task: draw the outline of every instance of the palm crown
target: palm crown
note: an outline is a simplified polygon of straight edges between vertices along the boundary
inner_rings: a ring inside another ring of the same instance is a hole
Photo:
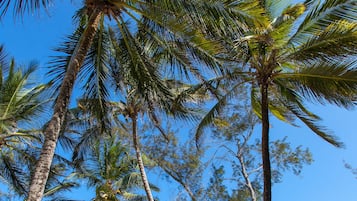
[[[303,105],[303,100],[314,100],[322,103],[326,102],[349,108],[355,104],[357,88],[357,76],[356,66],[352,58],[356,53],[357,45],[357,37],[356,10],[350,9],[357,6],[355,1],[327,1],[322,4],[317,4],[307,1],[307,2],[289,6],[278,16],[274,18],[268,9],[267,14],[267,22],[264,27],[258,27],[241,39],[236,41],[236,45],[245,45],[249,54],[245,54],[247,66],[254,78],[252,96],[252,104],[257,106],[256,110],[259,116],[258,108],[262,107],[258,103],[257,94],[254,86],[269,85],[269,107],[271,112],[281,120],[288,121],[291,114],[297,117],[318,135],[336,146],[341,145],[314,123],[319,118],[307,110]],[[294,26],[298,19],[302,21],[296,30]],[[304,14],[306,15],[303,19],[298,18]]]
[[[269,111],[279,119],[293,124],[293,120],[297,118],[309,127],[316,134],[335,146],[342,146],[339,142],[323,128],[316,124],[320,118],[308,110],[304,105],[304,101],[313,101],[321,103],[330,103],[349,108],[356,104],[357,84],[357,66],[354,60],[357,50],[357,2],[352,0],[328,0],[323,2],[307,1],[286,7],[281,11],[278,3],[274,1],[252,1],[252,9],[262,14],[252,22],[246,21],[249,28],[242,31],[240,36],[228,37],[228,48],[232,49],[230,56],[226,61],[228,74],[223,77],[213,79],[209,82],[224,84],[225,95],[221,96],[218,102],[202,121],[198,128],[197,137],[201,135],[203,126],[207,125],[227,102],[230,98],[235,97],[242,85],[250,84],[251,94],[251,104],[255,112],[262,120],[262,147],[265,185],[264,186],[264,201],[271,200],[270,190],[271,186],[269,150]]]

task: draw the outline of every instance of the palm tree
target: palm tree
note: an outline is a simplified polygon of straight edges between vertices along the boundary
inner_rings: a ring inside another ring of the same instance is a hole
[[[33,134],[28,128],[30,125],[32,119],[40,114],[44,108],[44,103],[39,97],[44,88],[44,85],[34,85],[34,83],[30,83],[29,76],[33,73],[36,68],[37,64],[32,62],[26,70],[17,67],[13,58],[9,64],[6,60],[6,55],[3,46],[0,46],[0,124],[0,152],[1,168],[2,170],[0,174],[2,181],[7,181],[8,187],[20,195],[26,194],[27,190],[27,179],[28,175],[25,167],[29,167],[28,162],[31,157],[26,150],[32,147],[34,143],[39,142],[40,136],[39,134]],[[3,73],[7,71],[7,76]]]
[[[146,176],[139,137],[137,130],[138,126],[138,115],[146,115],[165,137],[165,133],[161,127],[160,122],[157,116],[157,110],[163,110],[172,114],[179,114],[185,111],[178,102],[175,106],[175,111],[173,108],[174,92],[184,85],[172,80],[162,80],[161,73],[162,65],[160,61],[168,55],[172,57],[176,55],[167,54],[168,50],[158,48],[157,41],[145,37],[144,33],[141,28],[135,37],[126,39],[109,29],[108,36],[111,40],[111,48],[103,48],[106,49],[112,49],[115,51],[107,53],[114,56],[107,56],[112,59],[108,65],[108,70],[112,76],[103,76],[103,81],[89,83],[83,99],[79,102],[79,109],[89,111],[94,116],[89,116],[88,125],[96,125],[91,129],[87,129],[75,151],[74,158],[83,157],[83,152],[80,147],[86,147],[93,142],[93,139],[97,139],[106,134],[113,134],[113,127],[121,127],[131,136],[139,167],[144,187],[149,201],[153,199],[148,180]],[[105,88],[100,83],[116,86],[113,90],[117,91],[124,99],[118,102],[110,101],[101,97],[94,93],[87,93],[94,90],[103,92]],[[130,120],[132,125],[128,128],[121,123],[121,115]],[[181,55],[180,59],[190,60],[185,55]],[[74,116],[80,116],[85,117],[87,116],[77,112]],[[100,104],[109,112],[101,111]],[[177,62],[177,64],[183,66],[183,62]],[[134,52],[142,52],[139,56]],[[133,52],[133,48],[138,49]],[[175,86],[176,90],[171,90]],[[113,122],[118,122],[114,126]]]
[[[173,28],[174,31],[181,31],[178,38],[172,31],[168,32],[166,27],[156,19],[163,16],[148,16],[150,13],[144,15],[142,20],[138,19],[130,12],[126,14],[131,16],[138,25],[138,31],[134,35],[120,16],[111,16],[116,20],[118,28],[114,29],[110,27],[106,29],[103,18],[100,23],[92,44],[84,61],[84,64],[79,73],[79,78],[86,81],[83,87],[84,91],[83,97],[84,99],[83,105],[91,111],[95,118],[102,121],[95,121],[99,126],[98,134],[110,132],[111,121],[109,113],[112,106],[109,100],[111,91],[118,90],[111,88],[111,83],[119,88],[120,93],[126,94],[130,91],[146,105],[149,116],[153,122],[161,131],[158,119],[154,111],[154,103],[160,102],[162,108],[167,111],[171,109],[170,101],[172,95],[169,87],[165,85],[161,79],[162,73],[159,65],[168,63],[186,73],[197,70],[192,67],[190,56],[186,55],[179,51],[189,47],[190,54],[201,53],[197,57],[209,62],[214,63],[214,58],[210,56],[217,47],[212,43],[202,38],[203,35],[189,27],[183,28],[182,23],[172,22],[170,18],[166,19],[168,28]],[[76,48],[75,44],[82,36],[83,27],[79,27],[79,29],[60,47],[56,50],[66,54],[66,56],[57,57],[52,64],[53,70],[50,72],[57,75],[54,81],[56,87],[58,83],[62,83],[62,78]],[[153,200],[148,183],[145,178],[145,174],[144,167],[141,161],[138,139],[136,135],[136,126],[133,125],[133,139],[138,155],[138,159],[149,200]],[[143,111],[140,105],[135,114],[131,112],[132,122],[136,124],[137,115]],[[83,13],[86,9],[81,9],[76,16],[85,21]],[[153,11],[161,8],[148,6]],[[177,104],[175,109],[179,110],[179,104]],[[128,96],[129,100],[135,97]],[[202,48],[198,43],[202,43]],[[184,35],[183,39],[180,35]]]
[[[223,78],[214,79],[210,82],[227,81],[225,87],[226,93],[211,110],[200,124],[197,134],[199,138],[201,129],[211,121],[228,99],[237,95],[237,89],[243,85],[250,84],[251,94],[251,105],[262,122],[262,154],[264,174],[264,201],[271,201],[271,176],[269,142],[269,112],[281,120],[292,123],[297,118],[306,125],[316,134],[333,145],[338,147],[342,145],[334,136],[330,134],[322,127],[317,124],[319,117],[308,110],[304,105],[303,101],[311,101],[323,104],[329,103],[346,108],[352,107],[356,104],[357,84],[357,66],[354,60],[357,50],[357,3],[353,0],[328,0],[321,2],[307,1],[286,7],[281,11],[280,5],[287,4],[284,0],[278,4],[274,1],[256,1],[256,9],[261,10],[261,19],[248,23],[250,28],[242,32],[242,37],[233,38],[235,46],[229,46],[235,50],[230,58],[226,60],[229,66],[236,66]]]
[[[85,149],[90,152],[82,158],[76,158],[75,161],[77,167],[77,171],[73,175],[75,178],[88,179],[88,186],[94,186],[96,190],[96,195],[95,200],[117,200],[121,197],[127,200],[141,200],[142,196],[131,192],[137,188],[141,188],[142,186],[140,175],[138,171],[136,161],[131,157],[130,153],[126,150],[125,146],[121,144],[117,136],[113,136],[106,139],[98,140],[89,150]]]
[[[55,79],[60,82],[59,92],[54,107],[54,113],[45,130],[44,129],[45,140],[42,151],[33,175],[28,201],[40,200],[44,189],[59,134],[63,123],[73,87],[79,71],[84,63],[84,70],[93,67],[92,71],[99,74],[86,74],[93,82],[97,82],[96,86],[100,87],[105,91],[98,91],[96,87],[89,89],[89,93],[98,97],[99,105],[96,107],[105,112],[105,100],[110,94],[103,88],[105,84],[102,82],[106,75],[106,68],[105,41],[105,22],[105,18],[114,21],[120,33],[126,42],[126,45],[133,57],[140,58],[140,52],[136,49],[130,46],[133,42],[132,33],[126,22],[128,19],[137,24],[143,24],[142,18],[157,26],[165,28],[171,35],[179,38],[185,41],[189,44],[194,44],[196,49],[202,52],[203,55],[213,54],[217,47],[205,39],[201,33],[189,26],[177,17],[181,17],[183,13],[177,13],[171,6],[175,1],[171,2],[165,1],[131,1],[113,0],[109,1],[105,0],[86,0],[83,7],[80,11],[85,18],[81,18],[80,28],[77,31],[75,40],[68,44],[71,48],[64,52],[69,53],[68,57],[55,61],[64,65],[56,67],[59,69],[64,66],[65,73]],[[162,48],[172,50],[173,48],[169,46],[163,41],[153,32],[148,32],[155,40],[159,42]],[[98,55],[94,61],[95,66],[85,63],[87,54]],[[94,44],[94,40],[101,43]],[[138,62],[144,62],[139,59]],[[174,4],[176,6],[181,4]]]
[[[0,177],[2,181],[6,181],[8,188],[14,192],[16,196],[25,197],[28,192],[28,185],[30,180],[30,176],[29,172],[32,170],[40,151],[38,147],[42,141],[42,135],[41,131],[34,128],[34,118],[40,120],[41,113],[45,110],[45,105],[49,100],[44,99],[41,95],[46,87],[46,85],[31,82],[31,76],[36,69],[37,65],[34,61],[26,69],[17,67],[14,58],[8,64],[3,46],[0,46],[0,107],[1,118],[0,119],[0,150],[1,170]],[[64,159],[57,155],[54,163],[51,168],[51,173],[49,181],[46,186],[45,197],[56,197],[60,191],[67,190],[77,185],[73,182],[60,181],[57,175],[63,175],[63,172],[67,170]],[[9,72],[5,77],[4,72]]]

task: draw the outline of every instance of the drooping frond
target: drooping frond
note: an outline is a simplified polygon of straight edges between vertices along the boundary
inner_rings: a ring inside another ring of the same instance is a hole
[[[135,91],[135,94],[138,94],[148,102],[154,101],[160,101],[162,109],[166,109],[171,108],[168,101],[172,99],[172,95],[162,80],[160,73],[159,74],[160,67],[157,63],[150,58],[151,52],[146,52],[143,48],[139,40],[131,35],[129,30],[122,19],[117,23],[120,31],[123,38],[121,39],[122,43],[121,48],[123,49],[118,52],[126,51],[129,60],[125,61],[121,65],[126,68],[123,73],[127,75],[121,82],[127,83],[126,84]],[[119,57],[122,55],[118,55]]]
[[[325,103],[326,102],[335,104],[339,106],[347,107],[351,107],[356,104],[357,84],[357,71],[356,62],[338,62],[330,63],[324,62],[309,66],[303,66],[295,73],[282,73],[278,75],[275,80],[282,83],[286,83],[287,86],[292,86],[294,90],[298,90],[305,98],[315,100],[321,103]]]
[[[311,118],[301,111],[300,108],[292,104],[287,104],[286,107],[298,118],[306,125],[316,134],[323,139],[333,145],[337,147],[342,147],[343,145],[343,143],[339,142],[337,138],[334,136],[330,134],[328,134],[328,131],[325,131],[325,128],[320,126],[316,124],[316,120]]]
[[[0,68],[1,72],[2,70],[6,70],[7,69],[2,69],[6,66],[7,66],[6,60],[7,54],[5,51],[5,49],[3,45],[0,45],[0,64],[1,70]],[[1,74],[1,78],[0,82],[1,81],[0,83],[2,83],[3,76]]]
[[[187,12],[196,14],[192,20],[199,19],[198,24],[203,24],[206,30],[204,32],[208,33],[213,38],[220,36],[227,40],[226,36],[228,36],[236,38],[242,35],[246,31],[252,27],[264,27],[268,23],[268,19],[266,17],[264,8],[260,5],[260,1],[256,0],[241,1],[223,0],[225,1],[217,0],[212,0],[208,1],[198,1],[199,12],[189,11]],[[190,5],[197,5],[194,3]]]
[[[110,72],[110,49],[111,51],[110,39],[104,26],[104,17],[102,19],[92,45],[87,55],[83,65],[80,72],[78,79],[83,82],[82,89],[83,90],[82,101],[83,106],[90,112],[98,119],[101,119],[100,127],[98,127],[101,131],[99,132],[109,132],[110,128],[110,121],[108,118],[109,108],[108,110],[107,103],[110,98],[110,89],[111,85]]]
[[[181,41],[185,41],[190,47],[195,49],[199,51],[203,55],[211,59],[216,59],[211,55],[215,55],[219,53],[223,50],[221,46],[218,41],[215,41],[208,38],[206,36],[199,28],[195,28],[191,23],[186,20],[187,18],[185,13],[175,12],[166,8],[161,5],[151,4],[141,2],[145,8],[145,10],[140,10],[133,8],[135,7],[128,6],[129,9],[156,24],[155,26],[164,28],[168,32],[174,36]],[[160,4],[160,1],[156,2],[156,3]],[[161,3],[164,5],[166,3]]]
[[[328,133],[325,128],[320,126],[316,124],[318,122],[317,121],[321,120],[320,117],[314,114],[304,107],[302,101],[301,103],[301,98],[295,91],[288,87],[286,87],[286,83],[283,82],[286,80],[276,80],[275,82],[279,89],[281,93],[280,94],[279,100],[284,106],[286,108],[294,115],[299,119],[307,126],[316,134],[331,144],[335,146],[340,147],[344,145],[340,142],[338,142],[337,138],[334,136]]]

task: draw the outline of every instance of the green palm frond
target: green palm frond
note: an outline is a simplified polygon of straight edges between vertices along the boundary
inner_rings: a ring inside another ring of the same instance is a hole
[[[82,161],[82,160],[85,156],[88,149],[89,148],[94,144],[96,140],[101,138],[102,134],[98,132],[98,128],[94,126],[93,127],[87,128],[80,138],[78,143],[74,149],[73,155],[72,158],[74,160]]]
[[[220,45],[217,42],[207,39],[204,34],[197,29],[195,29],[184,21],[185,17],[184,18],[184,13],[180,13],[176,11],[169,10],[161,5],[165,5],[165,3],[161,1],[155,1],[152,3],[140,2],[138,1],[137,3],[145,8],[140,10],[134,7],[127,4],[125,6],[129,9],[145,18],[149,19],[154,22],[159,26],[166,27],[166,30],[178,36],[182,39],[186,41],[195,48],[199,48],[202,52],[206,52],[209,55],[214,55],[218,53],[221,49]]]
[[[96,36],[93,42],[92,47],[89,51],[82,67],[79,77],[80,80],[84,80],[85,85],[82,88],[84,92],[82,96],[83,98],[88,100],[85,106],[93,115],[102,120],[100,126],[101,132],[109,132],[110,128],[110,121],[106,118],[109,111],[107,107],[107,103],[110,97],[110,68],[110,54],[109,50],[111,49],[108,33],[107,35],[104,25],[104,19],[102,19],[101,23]]]
[[[208,39],[204,33],[189,22],[187,22],[187,18],[191,18],[194,13],[190,13],[190,9],[187,10],[182,13],[178,12],[176,15],[168,13],[168,11],[163,10],[162,6],[152,5],[147,8],[151,11],[149,12],[142,13],[144,19],[151,21],[158,28],[166,31],[165,35],[169,34],[177,39],[174,40],[183,41],[181,43],[193,50],[197,54],[196,56],[200,55],[200,57],[195,57],[204,62],[208,62],[210,67],[215,67],[216,71],[220,62],[213,56],[223,51],[223,49],[219,42],[214,40]],[[183,2],[183,6],[194,6],[195,1],[189,4]],[[194,12],[198,14],[198,9]],[[155,16],[151,15],[155,12]],[[170,10],[169,10],[169,12],[175,12]],[[168,16],[165,14],[169,14]],[[196,9],[200,8],[193,8]]]
[[[316,119],[313,119],[309,117],[311,115],[306,115],[298,106],[291,104],[286,104],[285,106],[298,118],[306,125],[316,134],[323,139],[329,143],[337,147],[343,147],[343,143],[339,142],[337,138],[327,132],[324,127],[322,127],[316,124]]]
[[[160,104],[163,109],[169,110],[168,100],[172,99],[172,94],[166,86],[162,79],[159,71],[159,67],[150,57],[150,52],[145,52],[141,45],[139,40],[131,35],[127,27],[122,23],[118,23],[119,28],[121,32],[123,45],[122,43],[121,48],[123,48],[117,52],[128,52],[124,55],[127,55],[129,60],[125,61],[121,66],[126,68],[123,73],[127,74],[127,77],[120,81],[130,86],[135,92],[137,94],[144,98],[148,102],[154,101],[159,101],[163,104]],[[120,22],[123,22],[122,18]],[[122,62],[122,59],[118,60]]]
[[[347,107],[351,107],[355,104],[357,91],[357,77],[356,62],[336,62],[334,63],[321,63],[307,67],[302,67],[295,73],[281,73],[276,77],[276,81],[283,83],[296,89],[305,97],[308,99],[313,99],[321,103],[327,102],[335,104],[339,106]]]
[[[318,31],[305,42],[299,46],[295,47],[295,49],[288,57],[288,59],[292,59],[298,61],[326,61],[330,60],[335,57],[344,57],[348,55],[356,55],[357,49],[357,23],[353,22],[349,22],[344,20],[345,21],[335,21],[327,26],[324,30]]]
[[[308,110],[303,105],[301,101],[301,97],[292,89],[285,86],[287,85],[283,82],[286,80],[282,80],[276,79],[278,80],[274,80],[279,88],[281,97],[279,98],[280,104],[281,102],[284,106],[286,108],[306,125],[316,134],[328,142],[335,146],[339,147],[343,146],[342,143],[338,142],[336,137],[327,133],[326,129],[316,124],[317,121],[321,120],[321,118]]]
[[[306,37],[309,38],[312,34],[312,36],[329,26],[330,26],[331,22],[341,21],[345,20],[350,22],[357,21],[357,4],[355,0],[327,0],[322,3],[321,1],[316,1],[315,4],[310,3],[313,1],[306,1],[305,4],[309,9],[309,11],[304,19],[300,24],[296,31],[291,37],[288,43],[294,46],[295,45],[304,43],[306,41]]]
[[[2,135],[2,139],[6,141],[12,141],[14,140],[18,142],[19,139],[38,139],[38,135],[37,137],[25,129],[33,120],[33,118],[38,116],[44,109],[45,104],[49,100],[40,101],[41,95],[46,86],[44,85],[36,85],[33,83],[29,82],[31,76],[35,70],[37,64],[34,62],[30,63],[29,68],[17,68],[14,60],[12,60],[7,67],[5,63],[2,69],[8,69],[8,73],[5,77],[3,71],[1,71],[2,82],[0,85],[0,114],[1,112],[0,121],[0,131]]]
[[[2,73],[3,70],[7,70],[6,69],[2,69],[6,66],[7,66],[7,52],[6,54],[5,49],[3,45],[0,45],[0,68],[1,66],[0,71],[1,69],[0,83],[2,83],[3,76]]]
[[[282,14],[277,17],[273,20],[271,24],[272,30],[270,33],[271,36],[274,41],[274,47],[279,48],[283,48],[281,47],[285,46],[288,41],[287,39],[290,33],[295,21],[297,20],[297,18],[303,14],[306,8],[304,4],[296,4],[291,6],[290,6],[283,10]]]
[[[261,104],[259,100],[260,100],[260,97],[258,95],[259,90],[258,89],[253,87],[251,90],[250,96],[252,108],[252,110],[258,117],[260,119],[262,118],[261,111]]]

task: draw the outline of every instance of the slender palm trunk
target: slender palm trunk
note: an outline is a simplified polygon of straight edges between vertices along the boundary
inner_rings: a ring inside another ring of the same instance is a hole
[[[148,199],[148,201],[154,201],[149,184],[145,170],[143,162],[140,148],[139,139],[137,133],[137,114],[135,114],[131,116],[132,123],[132,127],[133,143],[136,154],[137,159],[140,171],[141,176],[146,194]]]
[[[61,126],[62,126],[69,103],[72,90],[77,74],[92,43],[97,29],[101,13],[102,12],[95,8],[82,35],[73,53],[69,62],[68,67],[57,98],[55,103],[53,116],[52,117],[44,131],[45,139],[40,156],[37,162],[32,178],[27,201],[41,201],[50,170]]]
[[[269,125],[268,104],[268,84],[264,81],[261,85],[261,102],[262,124],[262,151],[263,169],[264,185],[263,200],[266,201],[271,201],[271,168],[270,161],[269,140]]]

